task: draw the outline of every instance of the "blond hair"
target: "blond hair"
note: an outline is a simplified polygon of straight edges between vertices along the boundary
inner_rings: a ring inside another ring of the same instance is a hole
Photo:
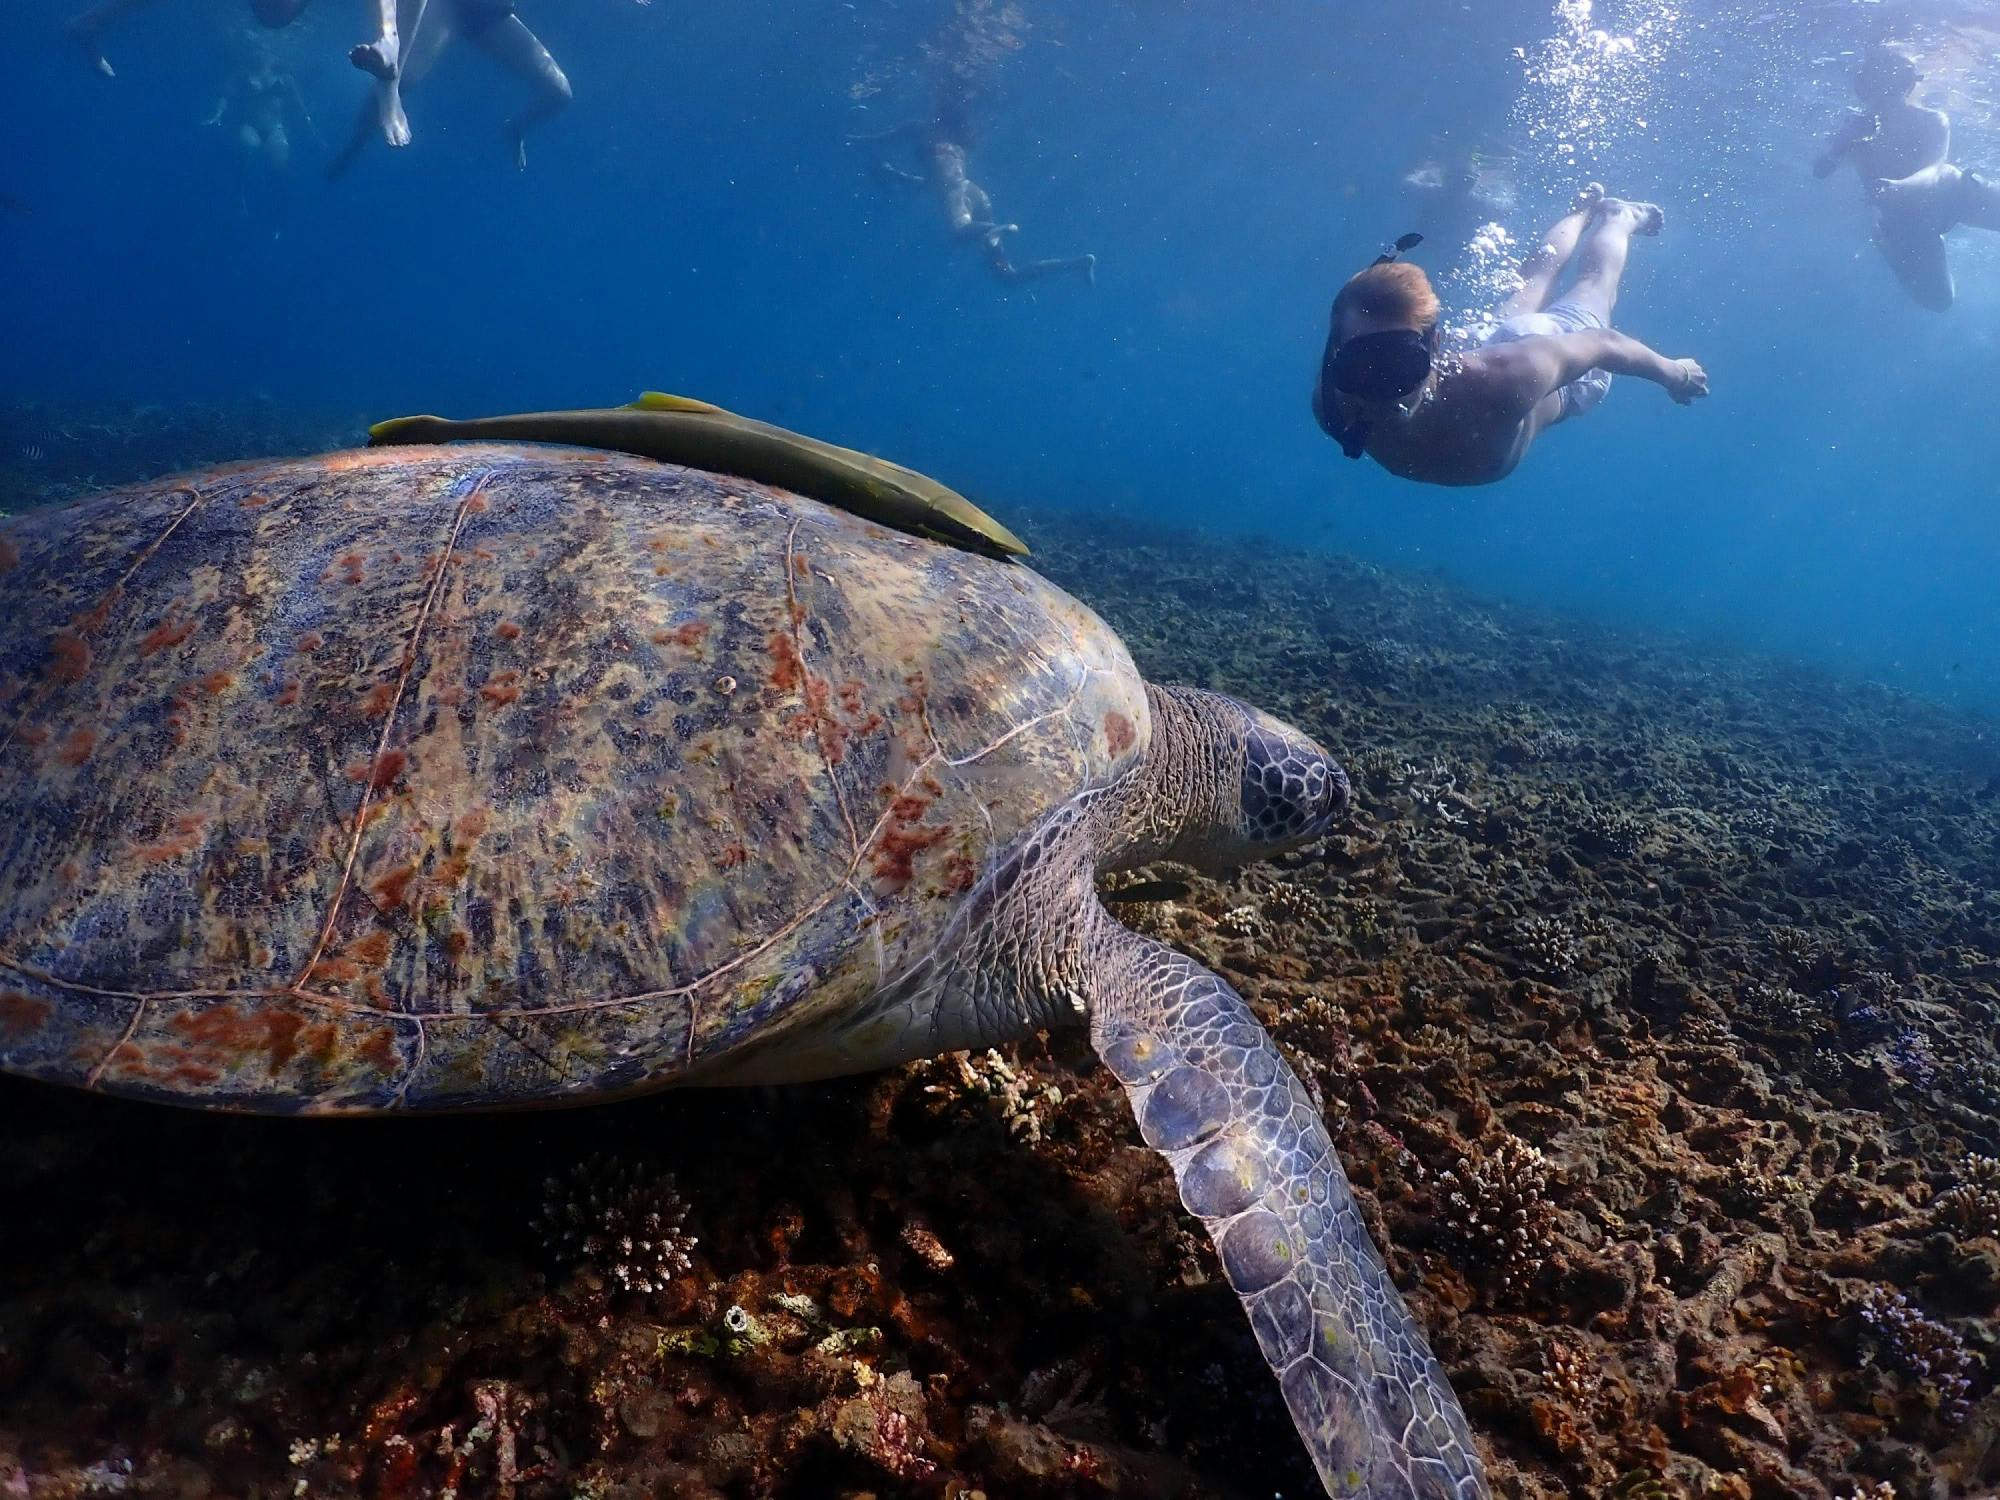
[[[1441,311],[1438,299],[1422,267],[1406,261],[1390,261],[1369,266],[1351,277],[1338,293],[1332,309],[1335,322],[1350,313],[1373,320],[1407,323],[1424,332],[1434,325]]]

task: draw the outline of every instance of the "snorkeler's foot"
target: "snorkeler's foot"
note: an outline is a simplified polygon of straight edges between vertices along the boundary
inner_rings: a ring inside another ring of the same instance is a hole
[[[409,145],[412,139],[412,132],[400,98],[400,90],[394,76],[378,79],[376,86],[379,125],[384,139],[391,148],[400,148]]]
[[[1571,211],[1578,212],[1594,210],[1605,201],[1606,193],[1603,183],[1594,181],[1586,184],[1578,191],[1572,202]]]
[[[356,45],[348,54],[350,62],[358,69],[378,79],[387,80],[396,77],[398,66],[398,59],[395,51],[385,41]]]
[[[1635,235],[1658,236],[1664,224],[1664,212],[1660,206],[1647,202],[1604,197],[1598,206],[1597,213],[1603,219],[1625,218],[1629,224],[1629,232]]]
[[[102,50],[98,27],[82,17],[67,22],[63,29],[71,41],[81,48],[94,70],[107,78],[115,78],[115,72]]]

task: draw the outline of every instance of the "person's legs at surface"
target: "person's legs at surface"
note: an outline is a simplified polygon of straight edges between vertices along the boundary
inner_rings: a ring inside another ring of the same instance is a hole
[[[1019,229],[1015,224],[990,228],[983,236],[990,268],[997,278],[1011,283],[1031,280],[1067,271],[1082,271],[1094,287],[1096,258],[1095,254],[1036,260],[1016,265],[1005,252],[1003,235]]]
[[[403,29],[397,0],[374,0],[377,23],[377,40],[356,46],[348,55],[355,66],[374,77],[379,128],[386,142],[394,148],[408,145],[412,137],[400,95]],[[424,0],[403,0],[403,4],[412,10],[410,31],[420,25]]]
[[[536,35],[515,15],[508,13],[493,21],[467,29],[467,35],[494,60],[530,84],[535,94],[528,106],[510,120],[507,128],[518,168],[526,169],[525,139],[528,132],[564,110],[574,95],[565,73]]]
[[[72,18],[64,24],[64,31],[85,53],[94,68],[107,78],[116,76],[103,52],[101,43],[103,31],[111,24],[134,11],[151,4],[155,0],[101,0],[98,4]]]

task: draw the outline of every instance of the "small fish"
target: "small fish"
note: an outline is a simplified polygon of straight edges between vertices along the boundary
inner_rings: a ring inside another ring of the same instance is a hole
[[[1139,883],[1100,893],[1100,900],[1107,904],[1131,904],[1180,901],[1190,894],[1192,888],[1186,881],[1170,878],[1164,878]]]
[[[46,451],[38,444],[31,443],[23,445],[20,449],[20,456],[29,463],[40,463],[46,459]]]

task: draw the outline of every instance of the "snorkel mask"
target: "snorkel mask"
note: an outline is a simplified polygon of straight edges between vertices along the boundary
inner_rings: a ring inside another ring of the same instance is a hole
[[[1437,341],[1435,324],[1430,330],[1396,329],[1360,335],[1337,344],[1331,330],[1324,353],[1315,410],[1323,429],[1338,441],[1346,458],[1357,459],[1363,455],[1371,432],[1367,422],[1343,423],[1335,413],[1330,394],[1336,392],[1377,405],[1399,405],[1422,388],[1434,365]],[[1399,237],[1391,251],[1377,256],[1371,265],[1384,265],[1422,242],[1422,234],[1411,233]]]

